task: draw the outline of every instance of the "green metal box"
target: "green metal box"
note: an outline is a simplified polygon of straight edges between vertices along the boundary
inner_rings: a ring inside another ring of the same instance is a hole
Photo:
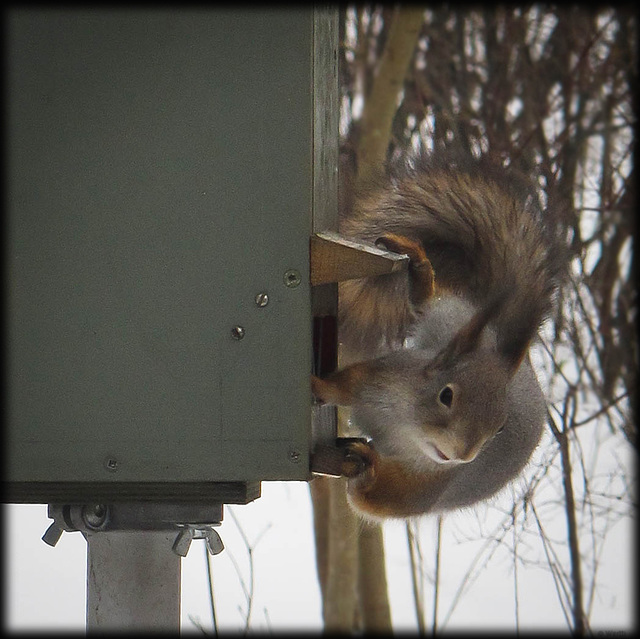
[[[5,51],[7,80],[7,196],[5,234],[6,402],[5,476],[12,501],[47,501],[100,496],[107,499],[206,497],[213,483],[308,478],[311,423],[311,300],[308,241],[313,228],[314,200],[322,190],[317,177],[322,105],[317,103],[325,73],[334,73],[335,49],[318,46],[320,15],[309,9],[160,9],[146,10],[14,9],[7,14]]]

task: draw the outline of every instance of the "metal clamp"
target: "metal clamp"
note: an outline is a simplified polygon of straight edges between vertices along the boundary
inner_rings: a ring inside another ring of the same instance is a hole
[[[136,503],[66,505],[49,504],[48,509],[48,517],[54,520],[41,539],[50,546],[55,546],[64,531],[79,531],[84,534],[105,531],[146,531],[175,530],[177,534],[172,550],[181,557],[186,556],[193,539],[205,539],[208,550],[213,555],[220,553],[224,548],[223,542],[214,528],[222,522],[223,504],[168,504],[143,502]]]

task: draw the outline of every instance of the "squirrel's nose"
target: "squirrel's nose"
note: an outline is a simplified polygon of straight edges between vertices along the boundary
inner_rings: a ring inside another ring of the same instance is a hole
[[[458,456],[459,461],[466,463],[473,461],[479,453],[482,447],[483,442],[479,443],[473,443],[467,446],[462,450]]]

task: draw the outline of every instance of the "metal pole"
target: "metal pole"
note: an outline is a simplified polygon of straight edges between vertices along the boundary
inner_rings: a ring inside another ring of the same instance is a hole
[[[128,630],[158,630],[178,633],[180,629],[180,605],[181,559],[171,548],[176,538],[176,531],[99,531],[84,533],[88,543],[87,566],[87,631]]]

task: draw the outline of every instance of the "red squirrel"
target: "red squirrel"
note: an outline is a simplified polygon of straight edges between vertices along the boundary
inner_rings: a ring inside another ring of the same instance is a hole
[[[386,177],[384,183],[357,201],[352,211],[341,220],[340,232],[348,238],[381,243],[389,250],[410,256],[408,272],[343,282],[339,288],[340,339],[361,360],[323,379],[312,377],[312,392],[322,402],[351,406],[351,421],[373,443],[350,442],[348,456],[363,462],[346,464],[349,502],[369,518],[402,517],[461,508],[491,497],[519,475],[538,443],[546,417],[546,403],[528,358],[528,349],[549,310],[563,269],[560,246],[551,229],[545,226],[534,196],[494,168],[473,160],[442,162],[420,157],[414,164]]]

